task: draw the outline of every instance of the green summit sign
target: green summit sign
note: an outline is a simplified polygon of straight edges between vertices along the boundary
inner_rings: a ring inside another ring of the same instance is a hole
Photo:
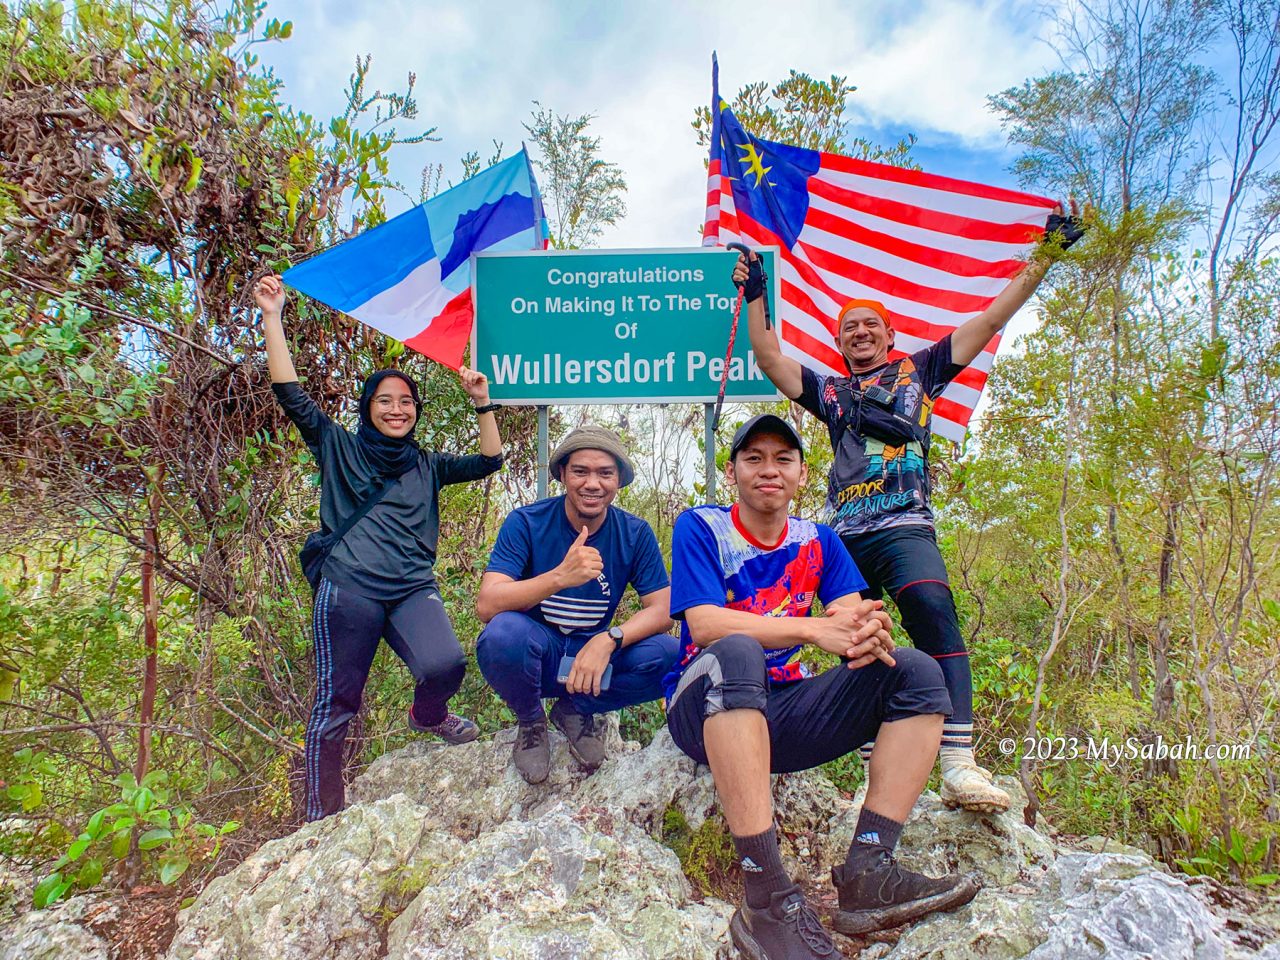
[[[473,293],[476,317],[472,336],[472,366],[489,377],[491,398],[504,403],[534,404],[714,402],[723,373],[737,290],[730,280],[737,253],[720,248],[664,250],[479,253],[474,260]],[[726,400],[777,400],[777,390],[759,368],[750,347],[745,303],[729,368]],[[763,251],[772,316],[777,316],[776,248]]]

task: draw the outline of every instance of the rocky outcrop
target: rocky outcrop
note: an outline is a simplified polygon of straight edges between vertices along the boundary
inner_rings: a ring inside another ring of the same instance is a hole
[[[109,943],[94,931],[93,926],[111,922],[115,909],[112,904],[91,896],[80,896],[45,910],[27,912],[0,929],[0,960],[110,960]],[[26,887],[28,899],[30,887]]]
[[[646,747],[623,742],[610,727],[611,758],[591,777],[580,772],[558,734],[553,734],[553,773],[545,785],[527,786],[510,764],[510,732],[460,747],[420,743],[380,758],[352,785],[348,810],[265,845],[232,872],[212,882],[180,919],[168,960],[301,960],[305,958],[419,960],[577,960],[727,958],[734,955],[726,932],[733,905],[695,896],[673,852],[656,841],[670,812],[694,830],[717,808],[710,774],[679,753],[663,731]],[[905,866],[936,873],[960,870],[980,875],[986,887],[970,905],[947,914],[935,915],[882,942],[839,941],[847,955],[879,960],[1056,960],[1102,957],[1189,960],[1280,960],[1274,921],[1227,887],[1170,874],[1140,851],[1101,842],[1072,846],[1055,839],[1046,823],[1029,828],[1015,815],[988,817],[944,809],[934,793],[924,794],[907,825],[898,852]],[[842,859],[856,822],[861,798],[848,799],[818,772],[775,777],[774,792],[789,867],[819,891],[830,865]],[[81,952],[40,953],[36,941],[58,925],[77,927],[73,914],[48,911],[0,932],[0,960],[13,956],[97,956],[87,941]],[[26,938],[23,954],[5,953],[15,935]],[[1002,784],[1021,803],[1017,782],[1003,777]]]

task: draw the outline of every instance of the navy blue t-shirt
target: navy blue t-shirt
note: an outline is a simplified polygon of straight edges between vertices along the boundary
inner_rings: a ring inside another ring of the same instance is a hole
[[[599,550],[604,568],[597,579],[552,595],[525,614],[575,641],[584,642],[609,627],[628,583],[642,596],[668,587],[670,583],[656,538],[647,521],[611,505],[600,528],[589,536],[585,544]],[[515,580],[528,580],[557,568],[581,531],[572,527],[565,512],[565,496],[539,500],[508,515],[499,532],[486,571],[505,575]]]

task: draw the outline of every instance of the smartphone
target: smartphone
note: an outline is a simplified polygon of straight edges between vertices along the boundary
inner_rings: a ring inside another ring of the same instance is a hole
[[[570,673],[574,662],[575,656],[565,655],[560,660],[557,671],[557,682],[562,683],[567,682]],[[612,671],[612,664],[607,664],[601,677],[600,684],[600,688],[602,692],[609,688]]]

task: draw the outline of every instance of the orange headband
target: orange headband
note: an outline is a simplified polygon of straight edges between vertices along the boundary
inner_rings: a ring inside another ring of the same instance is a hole
[[[882,303],[875,300],[854,298],[848,301],[841,309],[838,315],[838,321],[842,318],[845,313],[854,308],[868,308],[878,314],[887,326],[891,325],[889,313]]]

